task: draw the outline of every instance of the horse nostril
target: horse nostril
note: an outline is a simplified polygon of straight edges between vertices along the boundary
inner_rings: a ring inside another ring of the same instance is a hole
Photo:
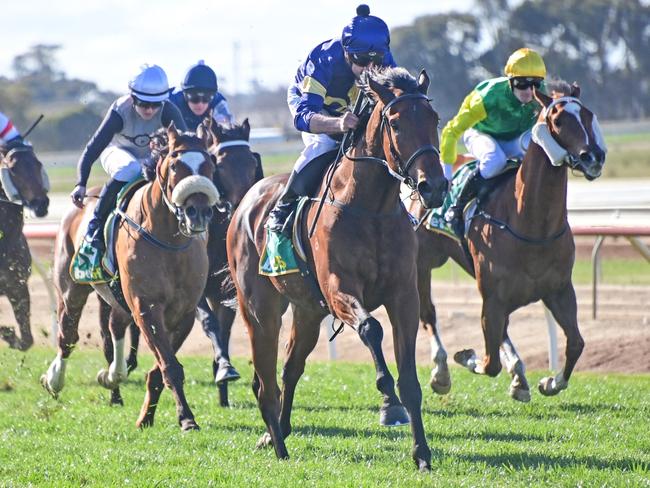
[[[205,219],[209,220],[212,218],[213,214],[213,210],[211,207],[207,207],[202,211],[202,215]]]
[[[191,218],[196,216],[197,215],[197,211],[195,207],[194,206],[190,206],[186,208],[185,212],[187,217]]]
[[[422,195],[429,195],[432,191],[432,189],[429,183],[425,180],[421,180],[417,185],[417,191]]]

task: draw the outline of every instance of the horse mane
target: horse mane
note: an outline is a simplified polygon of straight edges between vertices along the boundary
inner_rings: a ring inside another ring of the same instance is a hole
[[[568,96],[571,92],[571,85],[563,79],[557,78],[553,78],[545,82],[546,88],[548,95],[554,98],[558,98],[564,96]]]
[[[239,124],[225,125],[219,124],[222,136],[222,142],[234,140],[249,140],[249,135],[245,129],[243,124]]]
[[[155,178],[155,168],[159,162],[163,160],[169,153],[168,138],[167,128],[161,127],[152,134],[149,145],[151,150],[151,165],[144,164],[143,169],[143,175],[147,181],[153,181]],[[184,137],[199,138],[195,132],[187,131],[179,131],[179,137]]]
[[[363,72],[357,86],[367,94],[371,92],[369,85],[369,79],[370,79],[388,88],[401,90],[405,93],[414,93],[418,92],[418,87],[416,78],[411,75],[405,68],[399,67],[380,67],[368,69]]]

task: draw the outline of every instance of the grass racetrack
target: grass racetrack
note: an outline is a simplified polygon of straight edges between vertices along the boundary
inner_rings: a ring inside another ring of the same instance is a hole
[[[51,399],[37,381],[55,354],[51,349],[35,348],[24,354],[2,346],[0,356],[0,486],[371,486],[650,486],[650,438],[648,431],[650,412],[650,375],[574,373],[569,388],[553,398],[544,398],[535,390],[530,404],[517,403],[504,395],[510,378],[505,371],[496,379],[475,376],[459,368],[451,369],[454,385],[449,396],[435,397],[427,386],[429,367],[422,366],[418,371],[423,390],[423,413],[428,441],[433,453],[431,474],[418,474],[410,458],[411,437],[409,428],[381,428],[378,423],[379,395],[374,386],[374,370],[371,364],[309,362],[298,388],[293,413],[293,432],[286,443],[292,459],[278,462],[272,450],[255,450],[255,443],[263,432],[263,423],[250,388],[251,366],[244,359],[234,360],[244,379],[231,386],[231,409],[218,408],[208,358],[193,356],[180,357],[185,367],[187,397],[202,431],[183,434],[179,430],[170,391],[163,392],[154,427],[140,432],[134,426],[144,394],[143,373],[152,365],[152,356],[141,353],[140,366],[122,388],[125,407],[108,407],[109,392],[95,382],[96,372],[105,365],[100,352],[76,350],[68,364],[65,387],[58,400]],[[529,372],[531,387],[541,378],[543,372]]]

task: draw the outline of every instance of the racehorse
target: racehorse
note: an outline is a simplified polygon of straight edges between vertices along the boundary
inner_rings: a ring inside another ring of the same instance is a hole
[[[420,470],[430,469],[431,454],[425,436],[421,414],[421,391],[415,370],[415,342],[418,326],[417,315],[416,262],[417,242],[406,211],[399,199],[400,182],[406,181],[428,207],[440,206],[448,185],[440,167],[437,146],[437,115],[425,96],[430,80],[424,71],[417,80],[402,68],[367,71],[362,78],[363,90],[376,101],[364,133],[342,158],[337,170],[323,184],[317,195],[325,201],[314,234],[308,237],[308,222],[313,223],[318,208],[310,203],[299,229],[305,249],[310,277],[305,280],[298,274],[270,277],[258,274],[259,261],[265,245],[265,220],[287,180],[287,174],[263,179],[249,191],[234,214],[227,235],[228,260],[242,315],[250,336],[255,373],[253,387],[267,432],[260,440],[259,446],[273,445],[277,458],[288,458],[285,439],[291,432],[290,417],[296,385],[304,370],[305,360],[316,344],[322,319],[330,312],[346,324],[356,328],[363,342],[369,347],[377,368],[377,387],[385,398],[380,417],[388,423],[407,409],[414,441],[412,457]],[[381,348],[382,330],[380,323],[369,313],[381,305],[386,307],[392,325],[399,376],[398,386],[403,407],[394,391],[394,381],[386,365]],[[276,369],[281,318],[290,301],[293,312],[293,323],[283,374],[282,392],[277,386]],[[325,306],[320,305],[319,288]]]
[[[0,147],[0,295],[6,295],[10,302],[18,325],[19,336],[12,327],[0,326],[0,336],[10,347],[24,351],[32,347],[33,341],[30,324],[30,298],[27,281],[31,273],[31,254],[23,230],[23,208],[26,207],[38,217],[44,217],[48,213],[49,200],[47,193],[49,189],[49,181],[42,164],[36,156],[32,146],[23,142],[22,139],[15,139]]]
[[[422,225],[418,231],[418,283],[421,323],[431,336],[433,370],[430,384],[434,391],[441,394],[448,392],[451,384],[447,363],[447,355],[439,336],[435,308],[431,300],[431,269],[443,265],[450,257],[476,279],[483,302],[481,321],[485,344],[485,356],[480,361],[472,350],[459,351],[455,356],[455,360],[475,373],[497,376],[502,368],[499,352],[511,377],[510,394],[515,400],[530,401],[530,390],[525,375],[525,367],[508,335],[509,315],[518,308],[541,299],[566,335],[565,365],[555,377],[544,377],[539,384],[539,391],[546,396],[554,395],[567,388],[569,379],[584,346],[578,326],[576,297],[571,278],[575,249],[572,233],[567,221],[567,168],[580,172],[590,181],[600,176],[605,159],[604,144],[594,114],[579,100],[580,88],[575,84],[564,91],[570,95],[553,98],[535,90],[535,97],[543,108],[537,123],[547,126],[553,139],[567,154],[559,163],[552,164],[541,146],[535,142],[531,143],[517,172],[485,201],[470,222],[467,238],[467,252],[454,240],[442,234],[428,231]],[[413,212],[420,217],[426,212],[415,202]]]
[[[232,213],[251,186],[263,176],[260,156],[251,151],[249,142],[250,132],[250,125],[247,118],[242,123],[227,127],[216,124],[210,118],[198,127],[198,136],[207,138],[209,147],[208,152],[215,157],[216,164],[213,181],[220,195],[220,204],[210,223],[208,245],[209,269],[208,280],[204,295],[198,304],[196,316],[201,322],[205,333],[212,343],[214,352],[213,375],[218,387],[220,406],[228,406],[228,382],[239,379],[240,375],[231,364],[229,353],[229,342],[231,330],[235,315],[234,309],[226,304],[230,298],[228,291],[222,286],[228,275],[225,241],[226,232]],[[132,349],[126,364],[133,369],[137,363],[136,353],[139,334],[137,328],[133,326],[131,337]],[[107,346],[112,347],[109,340]]]
[[[155,179],[136,191],[123,214],[116,237],[115,250],[121,290],[130,314],[121,307],[106,284],[93,285],[98,294],[112,306],[110,324],[114,356],[109,368],[98,373],[98,382],[113,391],[126,377],[127,369],[124,354],[124,333],[131,319],[135,321],[156,359],[156,364],[148,373],[145,400],[136,425],[141,428],[153,425],[155,412],[164,383],[171,389],[176,401],[178,420],[182,430],[199,429],[183,392],[184,372],[175,355],[193,326],[195,309],[207,281],[208,264],[206,231],[219,195],[212,182],[214,162],[206,150],[206,141],[191,134],[179,134],[172,124],[168,130],[168,152],[155,168]],[[58,292],[59,348],[57,356],[41,379],[43,386],[55,397],[63,387],[66,361],[78,339],[78,320],[91,287],[73,282],[68,269],[77,244],[85,230],[82,224],[90,218],[93,205],[86,205],[84,209],[74,209],[63,219],[55,249],[55,284]]]

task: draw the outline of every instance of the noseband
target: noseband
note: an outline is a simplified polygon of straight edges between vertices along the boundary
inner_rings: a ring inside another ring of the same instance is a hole
[[[408,173],[415,160],[423,154],[430,152],[439,155],[439,150],[434,146],[430,144],[424,145],[418,148],[404,163],[396,149],[388,121],[388,111],[396,104],[401,101],[409,99],[416,100],[425,100],[429,103],[429,98],[420,93],[408,93],[395,98],[383,107],[381,114],[381,119],[380,132],[383,136],[385,132],[389,142],[390,152],[398,168],[396,173],[391,167],[387,160],[373,156],[364,156],[356,157],[346,154],[347,158],[353,161],[367,161],[379,163],[385,167],[390,175],[409,186],[413,190],[417,190],[417,186],[414,180]]]

